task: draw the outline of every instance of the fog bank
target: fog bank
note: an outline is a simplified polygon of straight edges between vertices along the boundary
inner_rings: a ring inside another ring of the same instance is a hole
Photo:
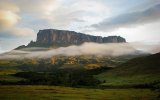
[[[66,56],[70,56],[87,55],[95,55],[112,56],[116,56],[129,55],[133,54],[132,55],[140,53],[140,51],[143,52],[152,53],[156,53],[160,51],[160,45],[150,45],[139,43],[108,43],[104,44],[92,43],[85,43],[79,46],[74,45],[66,47],[61,47],[56,49],[50,48],[39,48],[41,47],[35,48],[37,47],[28,48],[20,50],[12,50],[11,52],[5,53],[0,55],[0,59],[15,59],[32,58],[49,58],[53,56],[57,56],[59,55]]]

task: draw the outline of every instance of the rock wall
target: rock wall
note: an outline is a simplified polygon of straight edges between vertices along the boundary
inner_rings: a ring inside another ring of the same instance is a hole
[[[102,43],[120,43],[125,42],[127,41],[123,38],[119,36],[110,36],[108,37],[94,36],[81,33],[78,33],[73,31],[61,30],[50,29],[46,29],[44,30],[40,30],[37,35],[37,39],[36,42],[33,42],[33,41],[28,44],[28,46],[38,46],[53,47],[57,47],[73,45],[79,45],[85,42],[89,42]]]

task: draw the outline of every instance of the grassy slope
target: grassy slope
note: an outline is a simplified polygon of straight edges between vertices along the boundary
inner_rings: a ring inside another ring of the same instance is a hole
[[[102,81],[104,81],[104,83],[102,85],[110,86],[109,85],[115,86],[122,85],[122,86],[127,85],[131,85],[148,84],[153,83],[159,81],[160,81],[160,53],[156,54],[144,57],[140,57],[130,60],[127,62],[123,64],[116,68],[104,73],[97,75],[96,77]]]
[[[76,100],[74,99],[79,100],[149,100],[154,99],[154,100],[158,97],[159,93],[160,92],[152,91],[151,91],[147,89],[106,89],[102,90],[98,89],[93,89],[75,88],[64,87],[50,86],[0,86],[0,99],[5,100]]]

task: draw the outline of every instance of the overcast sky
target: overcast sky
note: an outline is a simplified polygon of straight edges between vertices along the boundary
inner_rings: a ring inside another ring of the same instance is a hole
[[[153,44],[160,44],[160,0],[0,0],[0,52],[2,52],[13,49],[20,45],[27,44],[31,40],[35,40],[37,32],[41,29],[49,29],[47,28],[70,30],[89,34],[94,35],[106,36],[113,35],[119,35],[125,38],[129,42],[141,42]]]

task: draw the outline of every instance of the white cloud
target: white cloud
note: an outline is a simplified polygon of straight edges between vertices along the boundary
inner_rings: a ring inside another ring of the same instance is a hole
[[[2,55],[0,58],[2,59],[6,58],[4,59],[13,58],[49,58],[53,56],[61,55],[68,56],[85,55],[94,55],[117,56],[129,54],[133,54],[135,53],[135,49],[128,44],[113,44],[115,43],[111,44],[105,44],[89,43],[85,43],[79,46],[74,46],[76,45],[65,47],[61,47],[57,49],[53,49],[42,51],[32,51],[33,49],[32,47],[29,51],[29,48],[27,48],[27,51],[14,50],[7,54]],[[23,50],[25,50],[24,48]]]
[[[32,29],[26,28],[20,28],[19,27],[11,29],[10,33],[12,33],[16,36],[34,36],[32,35],[36,34]]]
[[[117,30],[111,31],[113,32],[108,32],[108,34],[102,34],[105,35],[120,35],[125,38],[126,38],[128,42],[133,42],[137,41],[144,42],[156,42],[156,43],[160,42],[160,31],[159,29],[160,25],[160,21],[157,21],[157,22],[146,24],[137,26],[135,29],[135,27],[129,28],[121,28]]]
[[[4,30],[4,29],[0,31],[0,35],[2,39],[2,37],[7,38],[8,37],[9,38],[13,37],[14,38],[27,37],[27,38],[36,36],[36,33],[34,32],[35,31],[29,28],[21,27],[11,27],[9,28]]]
[[[0,7],[0,31],[4,29],[7,29],[15,25],[16,25],[16,24],[20,18],[17,13],[19,12],[19,8],[14,4],[6,0],[7,1],[1,0]]]
[[[130,55],[134,55],[138,53],[139,54],[137,50],[139,50],[150,53],[155,53],[160,52],[160,45],[151,45],[139,43],[111,43],[105,44],[89,43],[85,43],[79,46],[74,46],[76,45],[66,47],[62,47],[55,49],[41,48],[31,47],[33,48],[21,49],[24,51],[18,50],[14,50],[6,54],[1,55],[0,58],[3,59],[9,59],[9,58],[13,59],[32,58],[49,58],[53,56],[69,56],[86,55],[93,55],[100,56],[98,55],[105,56],[115,56]]]
[[[96,30],[105,31],[115,30],[119,28],[130,27],[141,25],[148,23],[156,22],[156,21],[160,20],[160,14],[159,12],[160,8],[160,4],[158,4],[154,6],[143,11],[131,12],[123,14],[120,15],[112,18],[107,18],[101,22],[100,23],[91,25],[91,27],[95,28]]]
[[[0,30],[6,29],[7,27],[7,29],[13,26],[17,23],[20,18],[19,16],[14,13],[10,11],[8,11],[0,10]]]
[[[101,2],[97,1],[85,0],[78,1],[70,0],[71,5],[67,3],[63,1],[64,2],[60,2],[58,7],[57,9],[52,11],[51,15],[48,17],[54,27],[64,29],[64,28],[67,29],[72,28],[74,25],[74,28],[79,28],[81,26],[92,24],[100,21],[108,15],[109,15],[110,11],[110,10],[109,6],[105,5]]]
[[[3,51],[0,45],[0,53],[4,52]]]
[[[15,13],[20,11],[20,9],[16,6],[18,5],[14,4],[11,0],[1,0],[0,7],[1,10],[10,11]]]
[[[68,1],[64,0],[45,0],[45,4],[43,0],[35,0],[31,2],[30,2],[27,0],[19,0],[7,1],[3,0],[3,5],[9,4],[11,6],[4,6],[0,8],[6,9],[11,12],[12,11],[19,17],[21,17],[21,20],[18,20],[18,24],[17,21],[14,25],[17,23],[17,27],[19,24],[21,28],[22,27],[32,28],[33,25],[31,24],[34,24],[34,30],[37,30],[45,28],[49,28],[66,29],[72,29],[76,31],[81,31],[81,29],[80,27],[87,25],[93,24],[100,21],[107,16],[109,16],[110,11],[110,7],[102,2],[97,0],[83,0],[79,1],[71,0]],[[18,16],[17,14],[18,11]],[[45,21],[45,25],[44,23]]]
[[[0,34],[1,38],[3,37],[7,38],[5,37],[13,37],[11,36],[16,37],[16,36],[20,37],[23,36],[27,36],[27,37],[32,35],[32,37],[34,33],[35,34],[33,30],[25,27],[18,27],[17,25],[19,22],[21,18],[19,14],[20,10],[21,10],[14,2],[5,0],[2,0],[0,4]]]

